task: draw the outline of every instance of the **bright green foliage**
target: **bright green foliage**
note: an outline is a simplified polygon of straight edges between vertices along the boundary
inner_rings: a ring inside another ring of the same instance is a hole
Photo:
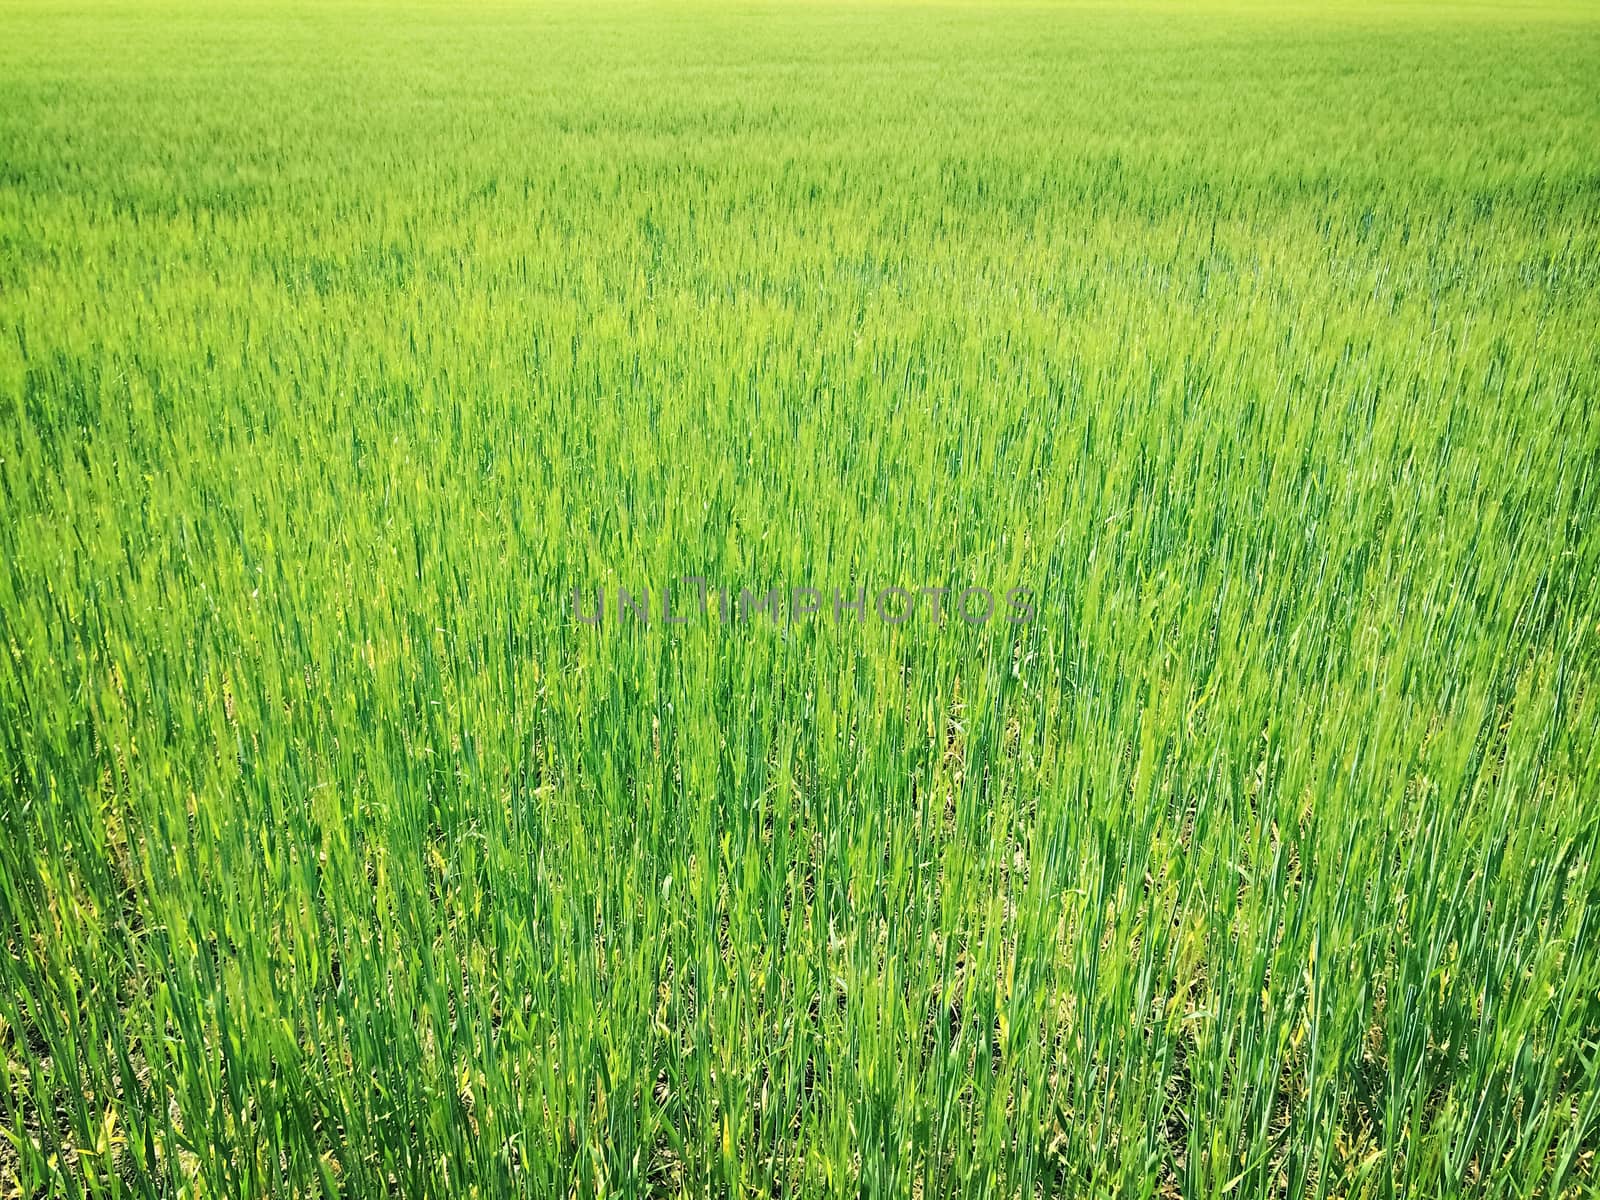
[[[0,1045],[0,1195],[1582,1197],[1600,1186],[1600,15],[1592,5],[1367,5],[1341,13],[1263,7],[838,4],[296,4],[9,0],[0,7]],[[659,587],[691,574],[739,587],[1033,586],[1037,622],[714,621],[673,628],[574,621],[572,589]]]

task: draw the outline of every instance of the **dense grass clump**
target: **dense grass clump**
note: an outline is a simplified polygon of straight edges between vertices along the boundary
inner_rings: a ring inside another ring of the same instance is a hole
[[[1592,5],[1275,7],[800,3],[120,3],[13,0],[0,19],[0,1194],[30,1196],[1585,1197],[1600,1187],[1600,17]],[[952,607],[980,586],[997,604],[982,623]],[[615,609],[618,589],[649,592],[650,622]],[[661,621],[663,588],[692,621]]]

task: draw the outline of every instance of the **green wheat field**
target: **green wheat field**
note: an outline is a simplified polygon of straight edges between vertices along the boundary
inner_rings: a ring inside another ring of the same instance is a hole
[[[0,1197],[1546,1198],[1600,1195],[1600,6],[1591,3],[1093,4],[239,0],[4,0],[0,36]]]

